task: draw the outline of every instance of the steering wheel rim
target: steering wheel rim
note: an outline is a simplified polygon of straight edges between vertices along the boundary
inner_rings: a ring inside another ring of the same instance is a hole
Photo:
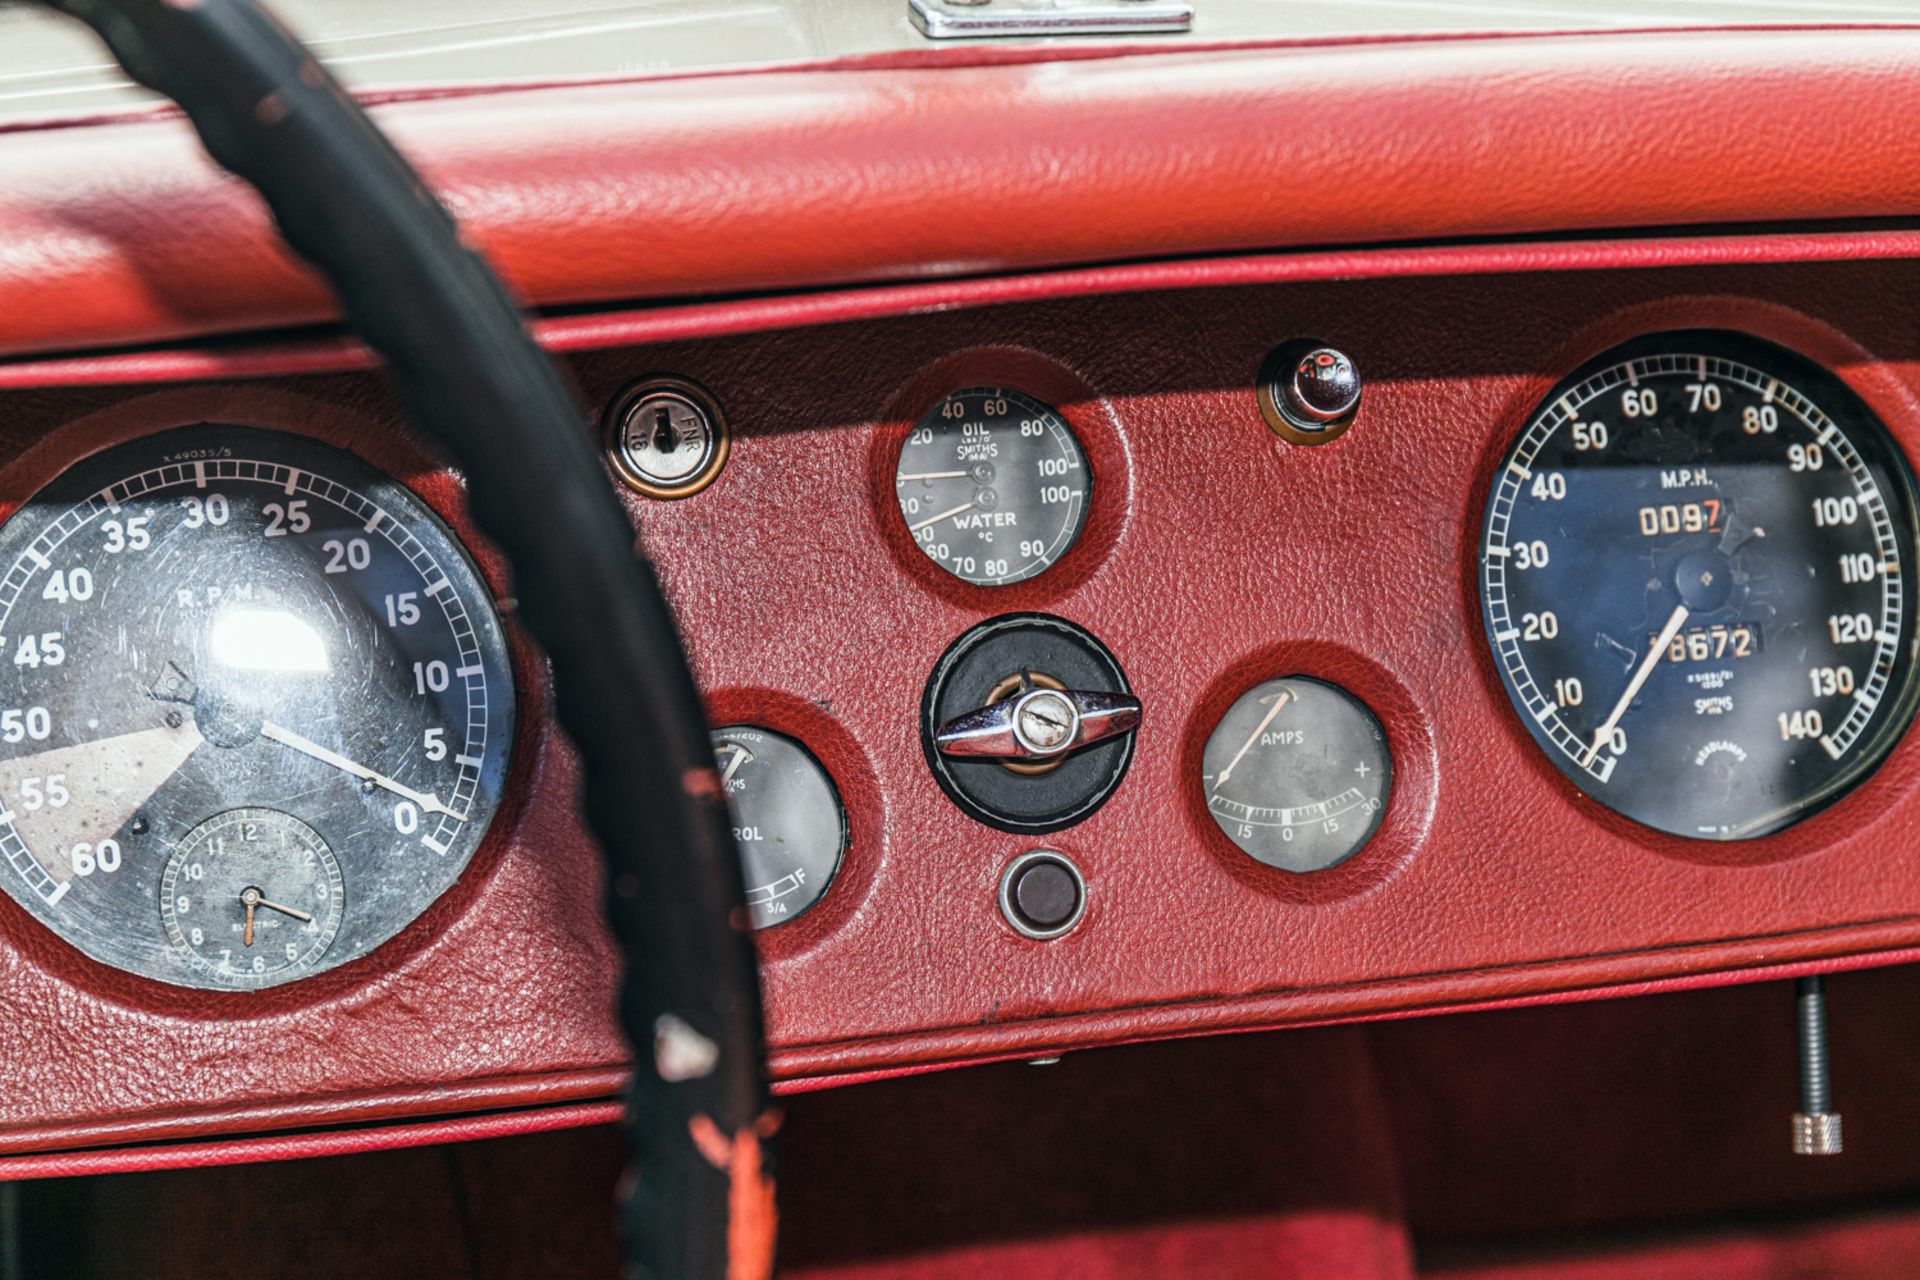
[[[634,1053],[627,1122],[632,1164],[623,1182],[622,1235],[628,1276],[746,1280],[772,1274],[776,1113],[767,1094],[757,966],[744,912],[741,873],[696,688],[664,597],[592,448],[592,434],[556,368],[527,333],[515,304],[420,178],[307,50],[252,0],[46,0],[95,29],[130,76],[180,105],[216,161],[255,187],[272,211],[285,239],[335,287],[350,325],[388,362],[417,423],[466,474],[475,522],[509,558],[523,624],[550,657],[557,719],[581,752],[585,816],[607,859],[607,915],[626,966],[619,1019]],[[655,797],[636,822],[635,790]]]

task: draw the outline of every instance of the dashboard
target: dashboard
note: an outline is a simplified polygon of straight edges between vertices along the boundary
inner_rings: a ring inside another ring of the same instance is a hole
[[[543,322],[682,624],[745,852],[775,1073],[786,1088],[1132,1040],[1691,984],[1786,965],[1884,963],[1920,944],[1914,884],[1914,481],[1920,328],[1886,300],[1916,283],[1906,262],[1721,261],[1707,242],[1688,266],[1623,243],[1610,270],[1567,270],[1557,247],[1413,274],[1396,255],[1334,281],[1284,258],[1058,277],[1046,297],[958,307],[906,290],[861,318],[791,309],[694,334],[660,313]],[[220,357],[158,354],[23,366],[1,403],[6,739],[0,1052],[23,1082],[0,1103],[0,1151],[608,1097],[621,1076],[597,858],[573,808],[573,761],[547,719],[544,669],[514,628],[512,585],[465,519],[460,481],[410,443],[399,408],[351,350],[297,345]],[[101,741],[151,795],[90,803]]]

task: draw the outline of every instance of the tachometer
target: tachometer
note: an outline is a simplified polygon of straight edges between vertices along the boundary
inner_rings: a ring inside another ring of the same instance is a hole
[[[1480,567],[1485,622],[1503,680],[1529,731],[1573,782],[1608,807],[1646,825],[1683,836],[1727,840],[1770,834],[1833,802],[1880,764],[1911,720],[1914,704],[1914,478],[1883,426],[1840,380],[1784,350],[1738,335],[1689,332],[1644,337],[1598,357],[1552,390],[1499,467],[1486,517]]]
[[[896,469],[896,498],[907,528],[922,552],[948,572],[974,585],[999,586],[1027,580],[1051,567],[1075,544],[1086,521],[1092,479],[1083,448],[1064,418],[1053,408],[1018,391],[1001,388],[971,388],[950,393],[925,413],[904,442]]]
[[[489,594],[451,534],[411,492],[346,453],[298,436],[207,425],[169,431],[91,456],[28,501],[0,531],[0,888],[62,937],[100,962],[167,983],[210,988],[260,988],[310,975],[363,955],[410,924],[461,873],[501,800],[515,701],[502,631]]]

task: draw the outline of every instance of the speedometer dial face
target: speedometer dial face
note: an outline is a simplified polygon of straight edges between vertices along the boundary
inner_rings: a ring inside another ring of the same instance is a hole
[[[98,961],[166,983],[218,989],[259,988],[298,979],[354,959],[395,936],[452,884],[477,847],[501,799],[515,701],[503,636],[491,598],[453,536],[407,489],[347,454],[299,436],[209,425],[165,432],[89,457],[30,500],[0,530],[0,887],[62,937]]]
[[[1618,813],[1665,832],[1720,841],[1756,837],[1780,830],[1840,797],[1881,762],[1910,722],[1914,705],[1914,486],[1911,472],[1883,426],[1841,381],[1784,350],[1738,335],[1688,332],[1644,337],[1595,359],[1552,391],[1499,468],[1487,514],[1480,565],[1485,622],[1507,690],[1533,737],[1580,788]]]
[[[1001,586],[1027,580],[1051,567],[1075,544],[1085,523],[1092,480],[1083,447],[1058,411],[1023,393],[1002,388],[969,388],[946,396],[921,418],[904,442],[896,470],[896,500],[919,550],[952,575],[979,586]]]

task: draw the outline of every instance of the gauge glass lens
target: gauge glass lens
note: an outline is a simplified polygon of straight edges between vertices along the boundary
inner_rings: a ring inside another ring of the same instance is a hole
[[[951,574],[977,586],[1002,586],[1030,579],[1055,564],[1078,540],[1087,515],[1092,479],[1082,445],[1057,410],[1017,391],[1000,388],[972,388],[951,393],[931,408],[908,434],[896,468],[896,501],[919,550]]]
[[[1687,332],[1644,337],[1597,358],[1553,389],[1494,476],[1479,567],[1486,627],[1506,689],[1530,734],[1577,787],[1616,812],[1664,832],[1716,841],[1759,837],[1782,829],[1837,799],[1882,761],[1913,716],[1913,477],[1885,429],[1840,380],[1787,351],[1738,335]]]
[[[1349,858],[1369,841],[1381,822],[1391,782],[1391,762],[1382,725],[1360,701],[1334,685],[1302,676],[1264,682],[1240,697],[1216,725],[1203,751],[1201,783],[1209,811],[1225,834],[1242,852],[1267,865],[1299,874],[1325,869]]]
[[[499,804],[512,734],[514,702],[507,652],[491,597],[451,533],[406,489],[348,454],[305,438],[238,427],[204,426],[168,431],[88,457],[27,502],[0,531],[0,888],[94,960],[146,977],[195,988],[258,988],[294,980],[355,959],[395,936],[451,885],[478,846]]]
[[[806,912],[825,895],[839,868],[847,844],[847,824],[840,797],[825,769],[793,738],[753,725],[736,725],[712,731],[712,740],[743,865],[747,904],[755,929],[781,924]]]

